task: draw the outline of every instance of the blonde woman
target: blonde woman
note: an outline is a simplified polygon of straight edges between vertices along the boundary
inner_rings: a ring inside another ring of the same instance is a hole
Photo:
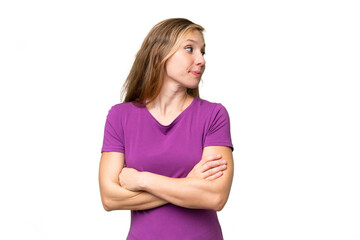
[[[203,27],[186,19],[175,18],[165,20],[154,26],[145,39],[137,55],[123,89],[125,95],[124,102],[113,106],[109,111],[106,122],[99,175],[101,199],[105,210],[131,210],[131,224],[127,239],[182,240],[186,239],[203,240],[224,239],[216,212],[223,208],[229,196],[233,175],[233,163],[229,116],[224,106],[204,100],[199,97],[198,84],[205,69]]]

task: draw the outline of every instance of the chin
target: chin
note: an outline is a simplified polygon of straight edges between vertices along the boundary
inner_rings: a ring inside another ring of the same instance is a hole
[[[199,86],[197,83],[196,85],[191,85],[185,87],[188,89],[194,89],[198,87]]]
[[[200,78],[198,81],[194,82],[189,82],[186,87],[186,88],[193,89],[198,87],[199,86]]]

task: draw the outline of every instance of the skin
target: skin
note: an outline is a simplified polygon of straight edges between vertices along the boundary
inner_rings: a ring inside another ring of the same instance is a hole
[[[109,211],[119,209],[141,210],[154,208],[169,203],[188,208],[220,210],[224,207],[229,195],[233,176],[233,160],[231,148],[222,146],[210,146],[204,148],[202,158],[186,178],[171,178],[147,172],[140,172],[134,169],[124,167],[124,153],[106,152],[102,153],[99,176],[101,197],[105,210]],[[164,85],[158,97],[152,103],[147,105],[149,111],[162,125],[168,125],[185,109],[192,103],[193,97],[187,95],[186,90],[197,86],[205,69],[205,61],[204,56],[205,46],[202,34],[197,30],[187,35],[179,49],[167,60],[165,67]]]
[[[124,154],[116,152],[103,152],[100,163],[99,179],[100,185],[100,190],[103,206],[106,211],[119,210],[145,210],[161,206],[169,202],[148,192],[143,191],[129,190],[125,185],[121,187],[119,177],[121,171],[123,174],[121,178],[131,182],[131,177],[136,177],[136,175],[131,175],[131,171],[135,169],[124,168]],[[192,170],[188,175],[189,178],[195,178],[208,179],[207,181],[216,179],[220,177],[227,166],[224,163],[220,155],[213,154],[201,160]],[[127,177],[123,175],[127,173]]]
[[[221,152],[224,160],[226,158],[227,165],[227,169],[222,172],[222,176],[212,181],[197,177],[175,178],[171,178],[147,172],[138,172],[137,170],[129,168],[124,168],[121,172],[119,177],[121,186],[132,191],[145,191],[152,194],[157,197],[178,206],[196,209],[211,209],[217,211],[222,210],[225,205],[229,195],[233,176],[233,164],[231,151],[228,147],[216,146],[214,147],[208,147],[204,148],[204,158],[208,154],[213,154],[216,152]]]
[[[185,37],[185,41],[181,44],[180,48],[168,59],[165,65],[165,69],[164,84],[158,97],[150,104],[147,107],[149,111],[158,121],[164,125],[168,125],[184,110],[191,104],[193,98],[186,94],[186,88],[194,88],[198,86],[201,76],[205,69],[205,60],[203,55],[205,51],[205,45],[201,32],[196,31]],[[196,76],[191,72],[196,71],[200,72],[200,76]]]

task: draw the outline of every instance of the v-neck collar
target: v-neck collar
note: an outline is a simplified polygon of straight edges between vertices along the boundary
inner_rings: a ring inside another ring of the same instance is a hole
[[[196,100],[197,102],[197,97],[194,97],[192,101],[179,115],[168,125],[164,125],[159,122],[150,112],[145,105],[144,110],[146,113],[159,128],[164,134],[165,134],[186,114],[187,111],[188,113],[189,109],[191,109],[195,102]]]

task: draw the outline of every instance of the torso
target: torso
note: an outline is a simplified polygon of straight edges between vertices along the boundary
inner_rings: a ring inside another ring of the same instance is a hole
[[[111,123],[118,131],[115,135],[123,135],[124,152],[126,166],[141,171],[146,171],[174,178],[184,178],[201,159],[203,150],[209,140],[209,131],[213,131],[213,126],[222,122],[217,119],[222,106],[194,97],[181,113],[175,114],[165,120],[159,118],[145,107],[138,107],[131,103],[120,104],[114,107],[116,121]],[[202,209],[186,209],[172,204],[168,204],[154,209],[139,211],[132,211],[131,225],[128,239],[182,239],[218,240],[222,238],[221,228],[215,211]],[[210,144],[226,144],[231,145],[231,139],[228,143],[213,137]],[[107,151],[111,151],[110,147]]]

